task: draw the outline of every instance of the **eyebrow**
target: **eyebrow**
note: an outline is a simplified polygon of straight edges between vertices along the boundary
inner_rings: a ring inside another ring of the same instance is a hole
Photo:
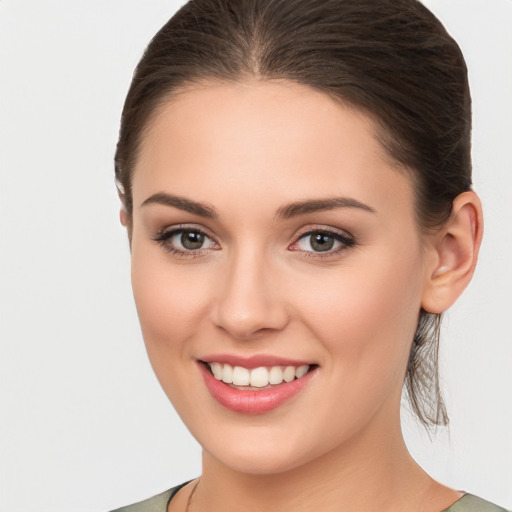
[[[180,196],[160,192],[151,196],[144,201],[141,206],[145,206],[151,204],[158,204],[176,208],[202,217],[216,219],[218,216],[214,208],[203,203],[194,201]]]
[[[281,220],[286,220],[301,215],[341,208],[357,208],[372,213],[376,213],[375,209],[353,198],[341,197],[330,197],[332,198],[306,200],[290,203],[279,208],[276,213],[276,217]],[[141,206],[145,206],[151,204],[158,204],[175,208],[203,217],[208,218],[217,219],[218,215],[214,207],[201,202],[197,202],[183,197],[161,192],[151,195],[144,201]]]
[[[276,215],[279,219],[284,220],[297,216],[312,213],[340,208],[357,208],[372,213],[376,213],[376,210],[370,206],[352,198],[342,197],[330,197],[332,198],[320,199],[314,199],[295,202],[284,206],[278,209]]]

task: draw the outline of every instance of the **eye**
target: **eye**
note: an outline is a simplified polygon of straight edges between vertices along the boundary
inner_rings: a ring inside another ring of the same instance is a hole
[[[152,239],[157,242],[170,252],[178,255],[189,256],[196,256],[203,255],[203,251],[219,248],[218,244],[201,230],[192,228],[176,228],[161,232]]]
[[[170,242],[174,245],[179,246],[180,244],[182,248],[189,250],[194,250],[201,249],[205,242],[206,237],[203,233],[195,231],[187,231],[189,230],[177,233],[170,238]]]
[[[353,238],[347,234],[335,231],[318,229],[304,233],[299,238],[290,248],[292,250],[310,253],[318,253],[319,257],[322,253],[326,253],[325,256],[335,254],[347,248],[355,246],[355,242]]]

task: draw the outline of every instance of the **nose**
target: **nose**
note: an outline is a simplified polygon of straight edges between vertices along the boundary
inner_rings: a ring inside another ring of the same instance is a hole
[[[281,330],[290,322],[283,291],[280,286],[281,282],[271,263],[267,261],[256,251],[248,250],[233,256],[222,274],[222,281],[219,285],[217,298],[213,313],[213,320],[217,327],[227,332],[234,338],[240,340],[250,340],[262,334]]]

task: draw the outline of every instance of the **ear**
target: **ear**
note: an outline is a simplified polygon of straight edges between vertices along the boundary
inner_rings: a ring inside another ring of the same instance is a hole
[[[481,203],[477,195],[472,191],[462,193],[456,197],[453,203],[451,216],[440,232],[433,235],[430,247],[432,255],[427,273],[427,282],[422,299],[422,308],[431,313],[441,313],[448,309],[457,299],[469,283],[473,275],[476,265],[483,232],[483,219]]]
[[[125,207],[124,204],[122,204],[119,215],[120,221],[123,226],[127,229],[128,238],[130,249],[131,251],[132,231],[132,220]]]
[[[124,205],[122,205],[120,211],[119,216],[121,224],[125,227],[127,227],[128,223],[128,214],[126,209]]]

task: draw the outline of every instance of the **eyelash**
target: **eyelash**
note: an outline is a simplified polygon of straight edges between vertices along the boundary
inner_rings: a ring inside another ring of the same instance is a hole
[[[213,239],[213,238],[203,231],[203,230],[189,226],[178,226],[170,230],[163,230],[156,234],[152,239],[164,248],[166,251],[179,257],[188,258],[197,258],[205,255],[204,253],[211,249],[184,250],[170,243],[170,241],[173,237],[187,232],[201,235],[218,245]]]
[[[356,242],[352,235],[326,228],[315,228],[301,233],[289,247],[289,250],[301,252],[304,257],[317,259],[333,257],[355,246]],[[212,250],[212,248],[192,250],[194,249],[184,250],[169,242],[173,237],[187,232],[202,235],[205,239],[209,239],[212,243],[218,245],[216,241],[201,229],[188,226],[178,226],[170,230],[163,230],[156,234],[152,239],[164,248],[166,251],[179,257],[188,258],[195,258],[205,256],[205,252]],[[302,240],[315,235],[326,235],[341,244],[337,249],[325,251],[309,251],[291,248],[296,245]]]
[[[348,249],[355,247],[356,242],[353,236],[346,232],[344,233],[327,228],[320,228],[311,229],[299,235],[297,239],[290,247],[298,244],[302,240],[315,235],[326,235],[341,244],[337,249],[323,252],[319,251],[306,251],[298,249],[291,249],[302,253],[304,257],[320,259],[336,256]]]

